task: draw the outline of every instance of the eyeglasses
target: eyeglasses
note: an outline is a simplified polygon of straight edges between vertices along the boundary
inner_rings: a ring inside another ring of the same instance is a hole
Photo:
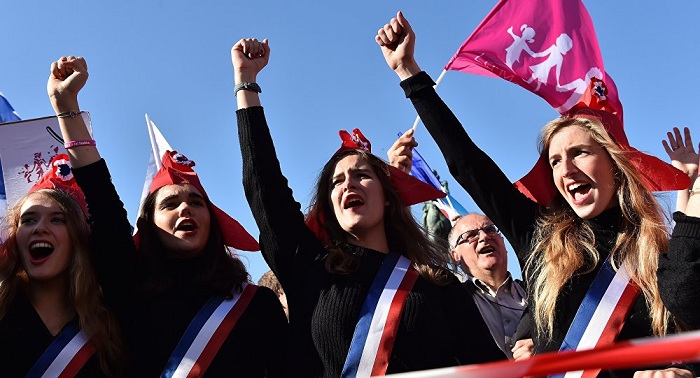
[[[470,230],[464,232],[458,236],[456,241],[454,247],[456,247],[461,244],[466,243],[470,244],[478,241],[480,231],[484,231],[487,235],[492,236],[500,233],[499,229],[493,224],[476,229]]]

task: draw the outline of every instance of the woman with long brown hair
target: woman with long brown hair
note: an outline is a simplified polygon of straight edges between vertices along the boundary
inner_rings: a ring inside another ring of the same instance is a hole
[[[114,316],[104,303],[93,265],[90,238],[91,231],[88,224],[84,198],[74,181],[65,155],[58,155],[51,161],[49,170],[29,192],[7,211],[3,220],[0,262],[0,364],[3,376],[13,377],[26,376],[56,375],[85,377],[120,376],[125,362],[120,331]],[[66,353],[75,344],[80,352]]]
[[[370,143],[358,129],[340,132],[342,144],[321,170],[307,218],[302,212],[282,174],[258,94],[257,75],[268,62],[270,50],[266,40],[242,39],[231,50],[236,86],[238,128],[244,168],[243,184],[250,207],[260,230],[261,250],[268,264],[279,280],[287,296],[290,322],[290,363],[297,375],[309,377],[368,376],[506,359],[495,344],[475,304],[448,269],[447,254],[429,241],[412,216],[409,205],[444,196],[441,192],[390,166],[372,154]]]
[[[287,375],[281,360],[286,342],[286,319],[280,303],[271,290],[253,285],[243,263],[229,251],[227,247],[250,251],[259,250],[258,243],[239,223],[213,204],[193,168],[194,162],[172,150],[163,155],[161,168],[154,176],[137,221],[137,234],[134,240],[124,207],[112,183],[105,161],[101,157],[79,112],[77,96],[87,80],[87,64],[82,57],[63,57],[53,63],[48,86],[54,109],[59,115],[59,122],[78,184],[85,193],[93,228],[93,238],[101,248],[95,252],[99,276],[106,298],[119,314],[133,362],[130,376],[157,377],[187,376],[208,377],[236,376],[247,377],[282,377]]]

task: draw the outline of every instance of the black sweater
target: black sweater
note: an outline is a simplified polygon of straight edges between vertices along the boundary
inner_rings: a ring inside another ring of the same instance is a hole
[[[342,371],[362,305],[385,254],[356,246],[345,246],[346,251],[360,257],[360,265],[356,272],[347,275],[331,274],[323,267],[327,252],[323,245],[306,226],[300,204],[295,201],[286,179],[282,174],[262,108],[253,107],[237,111],[239,136],[243,162],[243,182],[247,199],[260,231],[260,244],[263,255],[282,285],[288,300],[290,319],[290,363],[296,376],[338,377]],[[475,304],[456,279],[446,286],[437,286],[419,277],[406,301],[386,373],[394,373],[505,359],[493,340]]]
[[[401,82],[406,97],[410,98],[422,121],[436,142],[446,160],[450,172],[455,179],[470,195],[479,208],[498,226],[513,247],[522,268],[531,251],[531,243],[539,210],[538,205],[518,191],[493,160],[475,145],[457,119],[433,88],[434,82],[426,73],[422,72]],[[604,212],[596,218],[582,221],[589,223],[596,235],[596,248],[600,255],[600,261],[593,271],[573,276],[563,288],[556,305],[554,333],[551,341],[535,333],[535,353],[549,352],[558,350],[585,294],[604,261],[609,255],[619,229],[620,209],[614,208]],[[653,336],[651,324],[644,296],[640,295],[631,310],[617,339],[621,340]],[[631,372],[603,372],[598,376],[632,376]]]
[[[8,308],[8,312],[0,321],[0,377],[24,377],[50,345],[56,337],[51,334],[25,294],[20,290]],[[101,370],[97,353],[95,353],[86,363],[75,377],[102,377],[106,376]]]
[[[675,225],[669,247],[669,252],[660,256],[658,275],[659,289],[664,303],[671,313],[687,325],[695,329],[700,329],[700,218],[687,216],[680,212],[675,212],[674,217]]]
[[[101,161],[74,170],[75,178],[85,194],[91,216],[92,236],[94,243],[93,250],[99,252],[95,256],[99,279],[104,291],[106,299],[118,315],[133,359],[133,370],[128,376],[139,377],[156,377],[160,375],[175,347],[197,312],[213,293],[210,289],[199,284],[193,274],[201,262],[198,258],[164,261],[164,267],[174,282],[171,288],[156,295],[145,295],[141,289],[147,273],[141,268],[142,262],[138,257],[125,210],[112,183],[105,161]],[[260,287],[213,359],[205,376],[212,377],[234,376],[239,377],[259,377],[286,376],[282,362],[286,338],[287,322],[281,305],[275,294],[267,288]]]

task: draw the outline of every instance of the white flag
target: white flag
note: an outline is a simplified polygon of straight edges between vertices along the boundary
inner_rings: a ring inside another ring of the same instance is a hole
[[[155,175],[161,167],[163,154],[168,150],[172,151],[173,150],[162,134],[149,117],[147,113],[145,116],[149,136],[151,143],[151,154],[149,154],[149,160],[145,180],[139,205],[139,214],[144,200],[149,193],[151,183]]]
[[[26,194],[29,190],[48,169],[51,160],[56,154],[66,153],[63,144],[59,139],[61,135],[57,117],[47,117],[20,121],[7,124],[0,124],[0,158],[7,199],[7,205],[11,206]],[[91,131],[91,122],[89,113],[83,111],[82,116],[89,130]]]

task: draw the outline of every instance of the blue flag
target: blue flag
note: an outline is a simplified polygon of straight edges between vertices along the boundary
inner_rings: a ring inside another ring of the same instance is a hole
[[[1,92],[0,93],[0,123],[4,123],[16,121],[20,121],[20,118],[14,110],[13,108]]]
[[[0,93],[0,124],[9,122],[18,121],[21,119],[14,110],[13,108],[1,92]],[[2,166],[0,164],[0,202],[2,202],[2,206],[4,207],[4,202],[6,199],[6,192],[4,183],[2,170]],[[4,208],[0,209],[0,214],[4,213]]]

